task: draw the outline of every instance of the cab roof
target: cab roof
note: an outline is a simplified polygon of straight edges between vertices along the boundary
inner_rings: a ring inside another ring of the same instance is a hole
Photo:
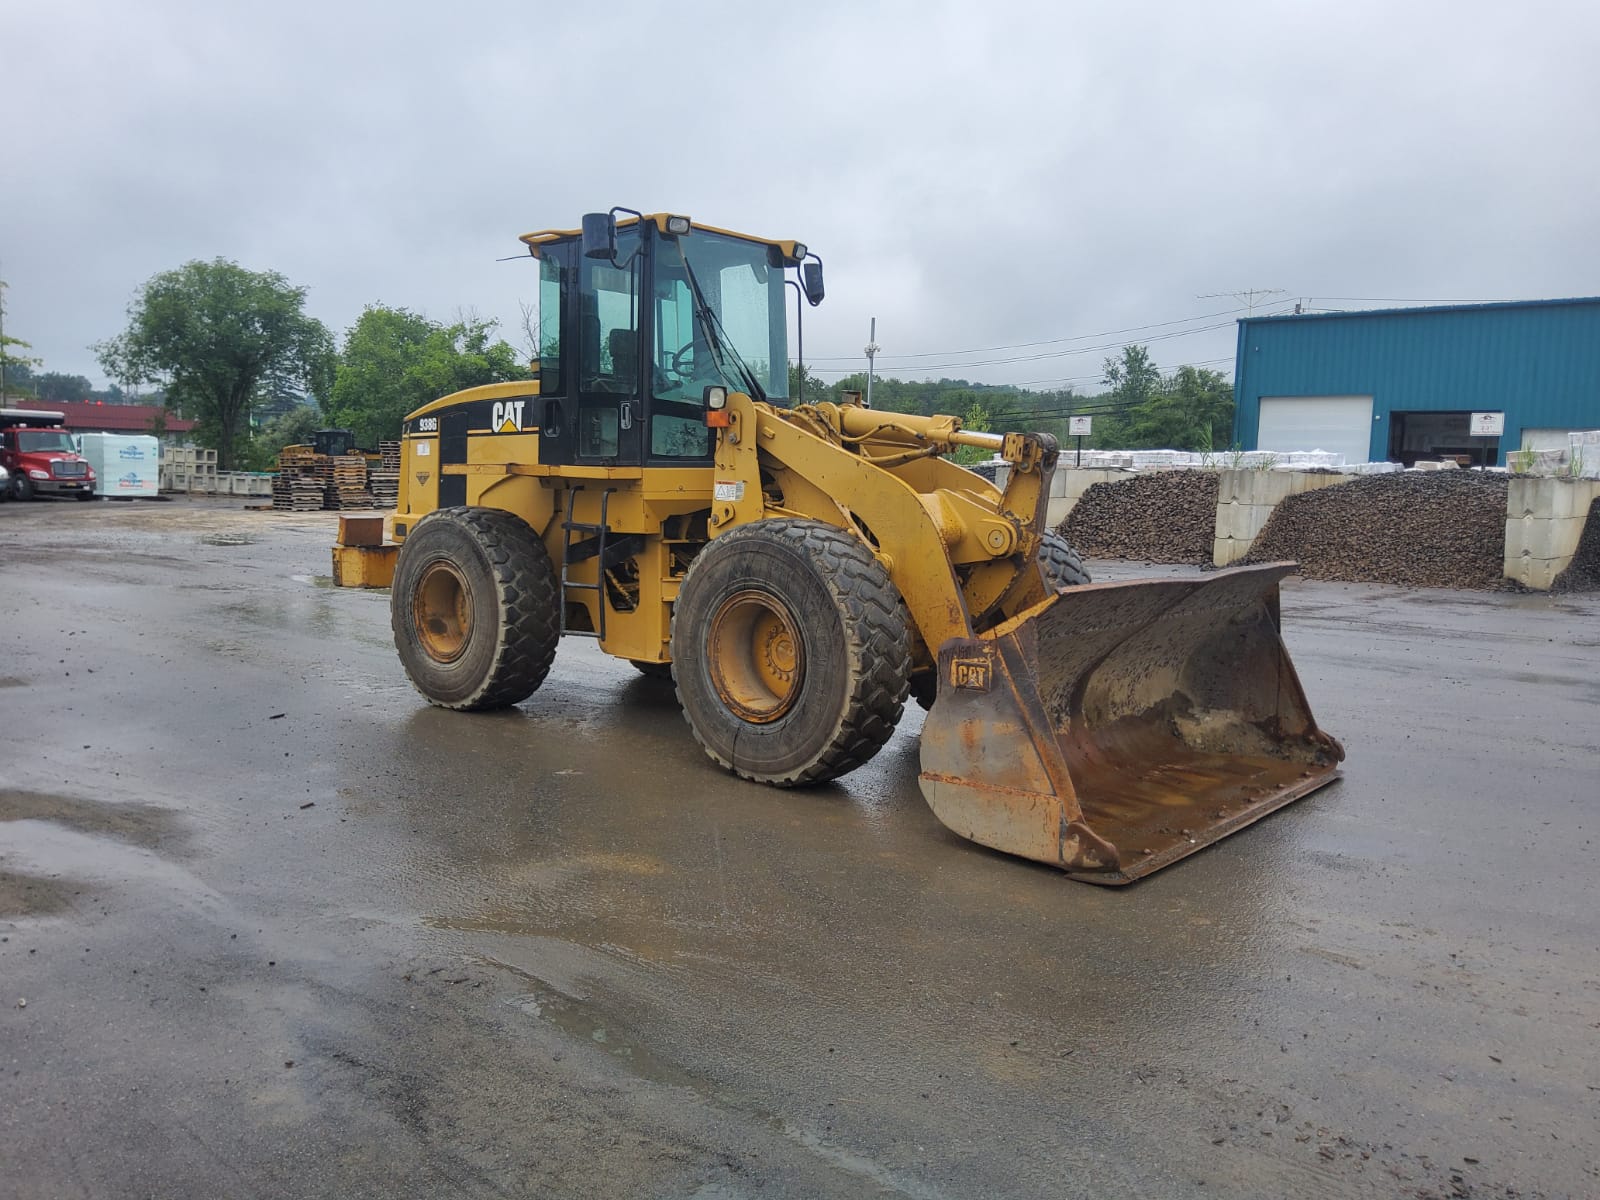
[[[690,220],[691,231],[698,230],[777,248],[787,260],[805,256],[803,250],[797,255],[796,248],[805,245],[794,240],[764,238]],[[527,245],[531,255],[538,258],[541,245],[582,237],[581,228],[540,230],[520,235],[519,240]],[[646,214],[642,219],[653,223],[660,234],[668,233],[666,223],[669,217],[681,217],[681,214]],[[640,218],[627,215],[619,217],[616,223],[619,229],[637,224]]]

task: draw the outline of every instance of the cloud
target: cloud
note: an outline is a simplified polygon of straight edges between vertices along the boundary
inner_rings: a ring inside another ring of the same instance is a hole
[[[514,3],[221,5],[155,0],[136,5],[60,1],[0,10],[9,97],[6,185],[0,191],[0,269],[10,284],[7,329],[31,341],[50,369],[102,377],[87,346],[121,331],[126,303],[148,276],[191,259],[223,255],[309,287],[311,310],[341,332],[377,300],[445,317],[467,307],[513,326],[534,279],[514,236],[614,204],[687,213],[712,223],[806,241],[828,261],[829,302],[807,314],[806,349],[819,366],[850,367],[876,315],[884,365],[999,382],[1096,376],[1103,351],[961,370],[964,349],[1089,334],[1217,311],[1203,293],[1282,287],[1285,297],[1520,298],[1593,293],[1600,266],[1592,204],[1600,189],[1600,84],[1590,69],[1600,38],[1600,11],[1584,3],[1447,3],[1097,4],[619,3],[604,7]],[[1231,355],[1228,328],[1154,344],[1167,365]]]

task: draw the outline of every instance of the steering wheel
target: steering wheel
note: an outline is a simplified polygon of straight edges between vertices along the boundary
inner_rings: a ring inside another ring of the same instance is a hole
[[[681,378],[688,378],[693,373],[688,361],[694,356],[695,347],[692,340],[674,353],[669,364],[669,369]]]

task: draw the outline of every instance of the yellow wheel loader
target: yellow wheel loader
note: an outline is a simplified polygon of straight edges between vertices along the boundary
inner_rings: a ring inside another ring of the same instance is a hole
[[[786,287],[814,305],[823,299],[822,261],[800,243],[741,235],[674,216],[618,210],[584,217],[581,227],[522,236],[539,269],[538,379],[467,389],[407,416],[394,543],[357,552],[391,557],[393,633],[407,674],[430,702],[463,710],[515,705],[540,687],[562,636],[595,637],[604,651],[673,681],[690,730],[716,764],[749,779],[784,787],[825,782],[865,764],[892,735],[908,694],[929,709],[921,735],[921,787],[936,816],[959,835],[1100,884],[1128,883],[1335,779],[1343,749],[1315,725],[1279,633],[1278,583],[1291,563],[1224,571],[1206,577],[1095,584],[1044,518],[1057,445],[1047,434],[966,432],[957,417],[904,415],[789,396]],[[996,452],[1010,467],[1003,489],[944,457],[963,445]],[[353,571],[371,583],[388,571]]]

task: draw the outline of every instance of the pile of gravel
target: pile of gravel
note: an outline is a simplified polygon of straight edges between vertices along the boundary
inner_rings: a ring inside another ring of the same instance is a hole
[[[1591,505],[1575,555],[1570,565],[1553,582],[1551,590],[1558,593],[1600,591],[1600,499],[1596,499]]]
[[[1090,557],[1138,559],[1162,563],[1207,564],[1212,561],[1219,482],[1216,472],[1198,470],[1148,472],[1113,482],[1097,483],[1088,488],[1057,531],[1082,554]]]
[[[1289,497],[1276,508],[1243,562],[1252,563],[1296,559],[1306,576],[1319,579],[1386,583],[1404,586],[1491,589],[1502,587],[1508,478],[1503,475],[1463,470],[1372,475]]]

